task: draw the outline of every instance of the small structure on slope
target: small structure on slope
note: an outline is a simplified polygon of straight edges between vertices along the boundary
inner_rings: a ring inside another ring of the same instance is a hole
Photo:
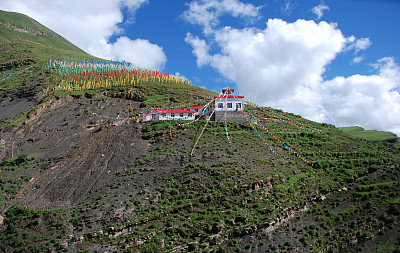
[[[239,122],[247,122],[243,114],[244,106],[244,96],[237,95],[234,89],[230,88],[224,88],[221,95],[215,97],[214,106],[210,111],[215,110],[214,117],[213,121],[218,121]]]
[[[147,113],[145,121],[169,120],[194,120],[195,118],[195,112],[194,112],[190,110],[156,110],[148,113]]]
[[[219,96],[215,96],[213,100],[209,103],[209,107],[203,106],[194,106],[186,107],[181,110],[154,110],[147,113],[146,116],[140,118],[139,121],[141,122],[163,120],[194,120],[199,118],[202,119],[212,115],[211,120],[216,121],[239,122],[246,122],[246,119],[243,113],[245,101],[243,96],[236,94],[235,90],[231,88],[225,88]]]

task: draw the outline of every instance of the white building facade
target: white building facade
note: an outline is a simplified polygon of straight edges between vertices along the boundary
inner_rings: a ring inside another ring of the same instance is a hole
[[[147,113],[145,121],[170,120],[195,120],[195,112],[188,110],[157,110]]]
[[[215,99],[215,110],[216,112],[223,111],[243,111],[244,107],[243,101],[244,97],[245,96],[240,96],[235,94],[234,89],[228,88],[222,90],[222,95],[216,96]]]
[[[190,107],[186,107],[183,109],[188,110],[189,110],[193,112],[197,115],[208,115],[208,110],[209,112],[208,108],[206,108],[203,106],[192,106]]]

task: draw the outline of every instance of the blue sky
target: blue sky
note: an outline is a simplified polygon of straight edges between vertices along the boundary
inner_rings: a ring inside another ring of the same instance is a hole
[[[291,1],[274,0],[270,1],[242,1],[246,3],[251,3],[255,6],[262,6],[257,20],[250,24],[240,18],[234,18],[228,14],[220,18],[220,26],[231,26],[236,28],[255,27],[262,29],[266,28],[266,21],[271,18],[278,18],[290,22],[294,22],[298,19],[312,20],[316,22],[323,21],[335,23],[345,37],[354,36],[358,38],[369,38],[371,43],[367,50],[360,52],[357,56],[363,57],[362,62],[355,64],[351,62],[355,58],[354,51],[349,51],[339,54],[329,66],[324,74],[324,79],[331,79],[338,75],[348,76],[354,74],[370,74],[375,71],[369,66],[384,56],[391,56],[399,60],[400,52],[400,35],[395,24],[400,24],[400,1],[382,0],[365,0],[329,1]],[[186,4],[191,1],[150,1],[142,5],[136,13],[134,22],[129,24],[123,23],[119,25],[125,29],[125,34],[130,38],[146,38],[152,43],[162,46],[167,58],[167,62],[162,70],[166,72],[179,73],[186,76],[196,84],[216,91],[227,85],[235,85],[221,76],[213,68],[207,67],[199,68],[196,64],[196,58],[192,53],[192,48],[185,41],[186,33],[201,34],[201,28],[197,25],[189,24],[182,15],[188,8]],[[321,3],[330,8],[323,11],[323,15],[319,20],[312,9]],[[124,13],[125,20],[129,20],[129,14],[125,8]],[[110,38],[110,42],[114,42],[120,35],[115,35]]]
[[[9,0],[0,2],[0,9],[20,12],[28,15],[60,34],[84,50],[94,55],[109,59],[130,61],[139,66],[159,70],[189,79],[194,84],[217,92],[227,86],[233,87],[259,104],[282,109],[319,122],[325,122],[341,126],[358,125],[367,129],[388,130],[400,135],[400,48],[400,34],[397,27],[400,22],[400,1],[392,0],[254,0],[250,1],[230,0],[189,0],[185,1],[145,0],[77,0],[65,1],[43,0]]]
[[[303,19],[336,23],[338,27],[346,37],[353,35],[358,38],[370,38],[371,44],[367,50],[361,52],[357,55],[365,57],[361,63],[357,64],[351,64],[354,57],[354,51],[341,52],[328,67],[323,78],[330,79],[338,75],[343,75],[348,76],[354,74],[371,74],[372,69],[370,65],[379,59],[385,56],[393,56],[397,60],[400,55],[400,35],[395,24],[400,24],[400,1],[372,1],[351,0],[349,1],[328,1],[324,3],[329,6],[329,10],[324,11],[324,16],[319,20],[311,10],[321,2],[315,1],[303,1],[291,2],[290,12],[283,10],[285,3],[284,1],[270,1],[270,4],[266,4],[260,11],[262,15],[258,21],[253,25],[264,30],[268,18],[279,18],[289,22],[294,22],[298,19]],[[230,23],[227,24],[235,27],[244,28],[246,24],[241,20],[229,19]],[[186,52],[190,50],[183,42],[182,35],[184,31],[180,33],[181,40],[176,41],[180,48]],[[199,71],[193,63],[191,66],[193,70],[188,70],[187,73],[194,72],[190,77],[195,77]],[[207,86],[208,83],[216,83],[208,78],[204,85],[211,89],[215,84],[210,87]],[[186,31],[192,31],[194,28],[184,24]],[[185,69],[178,65],[177,69],[186,74]],[[263,1],[252,1],[255,5]],[[176,23],[183,22],[178,17]],[[179,54],[184,52],[174,51],[174,53]],[[185,53],[185,57],[192,57]],[[218,75],[214,78],[219,79]],[[210,68],[204,69],[210,71]]]

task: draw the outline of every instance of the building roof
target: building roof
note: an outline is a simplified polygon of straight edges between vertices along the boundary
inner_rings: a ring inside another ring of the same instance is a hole
[[[224,88],[226,89],[222,89],[222,91],[234,91],[234,89],[230,88]]]
[[[204,107],[202,106],[193,106],[189,107],[185,107],[184,109],[201,109]]]
[[[193,111],[185,110],[154,110],[156,111],[152,111],[147,114],[152,113],[161,113],[159,114],[164,113],[193,113]]]
[[[222,95],[218,96],[215,96],[215,98],[244,98],[244,96],[232,95]]]

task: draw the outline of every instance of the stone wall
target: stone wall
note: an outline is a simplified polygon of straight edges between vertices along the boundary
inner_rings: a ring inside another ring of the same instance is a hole
[[[243,114],[243,112],[239,111],[227,111],[226,114],[226,121],[229,122],[246,122],[246,120]],[[215,111],[215,115],[212,120],[217,121],[224,122],[225,120],[224,112],[222,111]]]

